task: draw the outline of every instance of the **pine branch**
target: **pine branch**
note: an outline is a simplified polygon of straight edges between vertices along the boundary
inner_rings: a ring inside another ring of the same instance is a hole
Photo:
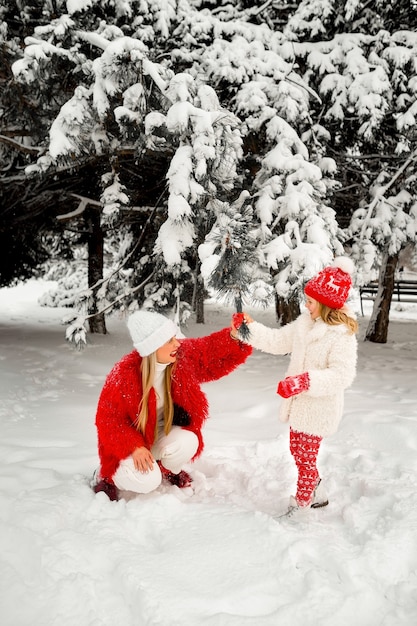
[[[211,241],[215,243],[215,252],[218,257],[217,265],[212,271],[208,279],[208,283],[216,292],[220,299],[233,305],[238,313],[242,313],[244,299],[250,292],[253,282],[253,268],[256,263],[256,240],[251,236],[250,227],[253,211],[251,204],[246,204],[251,200],[248,191],[243,191],[235,202],[230,205],[226,203],[219,203],[217,220],[208,238]],[[241,319],[242,324],[240,332],[242,337],[247,336],[248,330]]]
[[[368,210],[363,222],[359,239],[363,240],[365,236],[365,230],[372,215],[374,209],[381,200],[385,195],[385,194],[408,167],[412,163],[417,159],[417,150],[415,150],[409,158],[403,164],[392,177],[388,183],[380,188],[372,201],[368,206]]]

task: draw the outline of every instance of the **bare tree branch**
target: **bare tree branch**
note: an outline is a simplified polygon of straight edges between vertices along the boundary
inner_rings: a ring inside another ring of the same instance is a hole
[[[23,153],[30,154],[34,154],[41,155],[46,149],[34,146],[27,146],[19,142],[14,139],[3,134],[0,134],[0,142],[1,142],[10,146],[16,150]]]
[[[147,278],[138,285],[130,289],[128,293],[123,293],[101,310],[86,316],[85,316],[84,320],[86,321],[96,316],[104,313],[113,307],[114,305],[143,288],[151,279],[156,271],[153,271]]]

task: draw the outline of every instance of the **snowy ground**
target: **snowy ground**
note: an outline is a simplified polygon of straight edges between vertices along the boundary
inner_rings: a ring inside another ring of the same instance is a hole
[[[307,519],[276,521],[271,516],[284,509],[295,484],[295,472],[288,448],[288,429],[276,419],[279,399],[274,390],[286,367],[288,359],[255,353],[242,367],[225,379],[205,386],[211,406],[211,417],[205,428],[206,449],[201,459],[189,468],[194,478],[194,489],[181,491],[168,485],[147,496],[113,502],[89,489],[88,480],[97,464],[94,418],[97,399],[105,376],[115,361],[132,348],[123,319],[109,319],[109,335],[92,338],[84,352],[76,352],[64,341],[63,310],[39,308],[36,298],[47,285],[31,281],[25,286],[0,290],[0,624],[4,626],[343,626],[412,626],[417,624],[417,415],[417,305],[393,305],[388,344],[378,345],[361,341],[358,375],[353,387],[347,392],[345,416],[338,434],[324,442],[319,459],[331,500],[328,508],[309,512]],[[209,302],[205,327],[191,323],[184,333],[189,336],[205,334],[229,324],[231,311]],[[257,319],[273,325],[273,313],[254,312]],[[368,317],[360,318],[362,338]]]

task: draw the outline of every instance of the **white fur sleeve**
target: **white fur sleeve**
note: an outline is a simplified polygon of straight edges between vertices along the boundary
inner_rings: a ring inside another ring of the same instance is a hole
[[[281,328],[277,329],[270,328],[258,322],[254,321],[248,325],[250,332],[250,336],[245,342],[257,349],[270,354],[282,355],[291,353],[293,344],[294,330],[293,324],[288,324]]]

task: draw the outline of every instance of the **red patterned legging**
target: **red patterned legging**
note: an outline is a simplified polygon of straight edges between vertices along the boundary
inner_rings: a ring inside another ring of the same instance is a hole
[[[317,436],[295,431],[290,428],[290,450],[297,466],[298,474],[296,500],[301,506],[309,504],[313,492],[320,478],[316,465],[317,458],[322,438]]]

